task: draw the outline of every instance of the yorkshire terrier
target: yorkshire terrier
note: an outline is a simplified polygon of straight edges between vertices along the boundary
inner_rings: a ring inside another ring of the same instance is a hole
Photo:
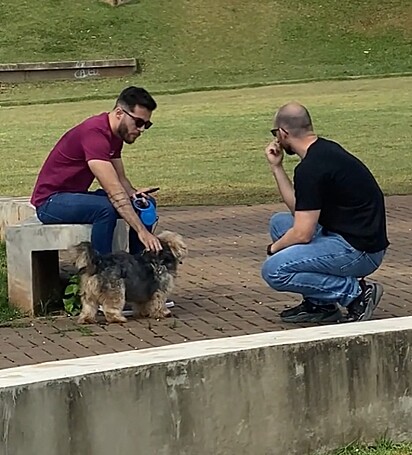
[[[147,251],[134,255],[124,252],[113,253],[106,255],[101,255],[94,251],[90,242],[82,242],[74,247],[75,253],[75,265],[80,276],[80,293],[82,308],[78,321],[80,323],[95,323],[99,305],[101,305],[105,317],[108,323],[124,323],[128,320],[121,314],[126,302],[132,305],[134,318],[145,317],[159,319],[170,316],[170,311],[166,306],[166,301],[174,286],[178,265],[188,255],[188,249],[181,235],[170,231],[164,231],[157,236],[161,243],[163,249],[158,253]]]

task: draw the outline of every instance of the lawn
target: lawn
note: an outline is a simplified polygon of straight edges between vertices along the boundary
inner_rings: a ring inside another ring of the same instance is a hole
[[[97,0],[16,0],[0,2],[1,33],[0,38],[0,63],[31,61],[52,61],[136,57],[141,65],[143,73],[124,78],[71,83],[4,85],[0,90],[0,104],[78,97],[103,97],[116,93],[127,83],[142,84],[154,91],[187,90],[238,84],[250,85],[309,78],[320,79],[343,76],[412,72],[412,2],[397,0],[369,0],[344,2],[336,0],[210,0],[155,0],[137,0],[118,8],[112,8]]]
[[[277,193],[262,151],[269,140],[272,117],[276,107],[294,98],[307,105],[311,112],[317,132],[338,141],[363,160],[373,171],[386,194],[403,194],[412,192],[412,166],[410,155],[412,112],[410,108],[412,101],[412,77],[376,80],[324,82],[174,95],[157,96],[159,107],[153,117],[155,126],[132,146],[125,146],[124,158],[128,172],[135,185],[160,185],[159,200],[162,205],[228,204],[267,203],[277,199]],[[2,195],[29,195],[42,162],[57,139],[70,127],[88,116],[112,108],[113,100],[0,108],[0,123],[7,126],[0,131],[0,147],[2,151],[0,191]],[[296,158],[285,159],[289,172],[297,164]]]
[[[344,448],[335,451],[327,455],[412,455],[412,444],[408,443],[400,443],[398,444],[385,439],[382,439],[375,444],[371,446],[364,445],[360,444],[352,444]]]

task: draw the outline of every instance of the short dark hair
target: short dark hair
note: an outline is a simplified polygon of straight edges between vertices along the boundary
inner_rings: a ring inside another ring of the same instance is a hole
[[[157,108],[157,104],[153,98],[145,89],[140,87],[131,86],[124,89],[120,94],[116,101],[115,107],[119,106],[119,105],[130,110],[134,109],[136,105],[143,107],[149,110],[149,111],[153,111]]]

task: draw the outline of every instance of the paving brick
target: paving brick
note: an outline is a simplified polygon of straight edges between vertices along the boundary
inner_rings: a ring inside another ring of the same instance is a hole
[[[107,335],[99,335],[96,337],[97,341],[103,345],[110,347],[112,349],[117,352],[132,350],[131,346],[124,342],[119,340],[113,336]]]
[[[36,343],[31,341],[26,338],[21,337],[17,332],[14,332],[14,336],[10,336],[4,339],[8,341],[9,345],[10,344],[16,348],[17,349],[25,349],[30,348],[36,346]]]
[[[9,361],[13,362],[14,366],[16,366],[28,364],[37,363],[38,362],[27,355],[26,355],[24,351],[10,351],[6,353],[5,352],[5,356]]]
[[[147,328],[141,327],[133,327],[129,328],[129,332],[134,335],[142,342],[148,344],[148,347],[154,347],[163,346],[168,343],[164,340],[163,340],[161,336],[155,334]]]
[[[0,355],[0,369],[12,368],[13,367],[17,365],[13,362],[13,361],[2,355],[1,357]]]
[[[105,345],[99,342],[96,338],[97,337],[85,337],[77,342],[79,343],[79,344],[88,349],[91,351],[91,354],[106,354],[115,352],[115,350],[109,345]]]
[[[85,347],[79,343],[78,343],[67,337],[63,337],[60,341],[55,341],[55,345],[61,346],[63,348],[73,357],[84,357],[93,355],[93,353],[90,349]]]
[[[160,346],[188,341],[235,336],[270,331],[285,330],[311,326],[310,324],[286,324],[281,321],[279,314],[284,308],[294,306],[301,298],[295,294],[274,292],[261,279],[260,270],[265,257],[265,248],[269,240],[267,232],[268,222],[272,213],[285,210],[284,205],[268,205],[229,207],[190,207],[160,209],[161,221],[159,229],[171,229],[179,232],[188,240],[190,255],[181,268],[172,297],[176,304],[173,313],[174,318],[162,321],[132,320],[120,325],[103,323],[84,327],[76,325],[76,318],[58,317],[18,321],[16,327],[0,328],[1,344],[0,369],[57,359],[81,357]],[[372,278],[382,282],[386,292],[373,318],[378,319],[412,315],[412,230],[412,215],[409,208],[412,204],[412,196],[393,196],[386,199],[388,212],[388,230],[391,244],[383,264]]]
[[[33,347],[28,350],[25,350],[25,354],[32,359],[36,361],[36,363],[48,362],[49,361],[58,360],[62,358],[64,358],[60,356],[51,354],[51,353],[46,351],[40,347]]]

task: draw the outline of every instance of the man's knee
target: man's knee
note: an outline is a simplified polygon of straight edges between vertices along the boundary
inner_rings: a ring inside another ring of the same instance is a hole
[[[285,269],[284,265],[280,259],[276,257],[276,253],[275,255],[269,258],[263,263],[261,271],[261,275],[264,281],[272,288],[279,291],[283,290],[283,289],[289,278],[289,276]]]
[[[269,224],[270,234],[272,239],[275,240],[279,239],[286,231],[292,227],[294,222],[293,215],[289,212],[278,212],[273,215],[270,220]]]
[[[116,223],[118,218],[118,214],[116,210],[109,200],[108,198],[107,198],[104,204],[99,204],[99,207],[96,208],[96,221],[100,220],[101,221],[105,220],[109,223]]]

